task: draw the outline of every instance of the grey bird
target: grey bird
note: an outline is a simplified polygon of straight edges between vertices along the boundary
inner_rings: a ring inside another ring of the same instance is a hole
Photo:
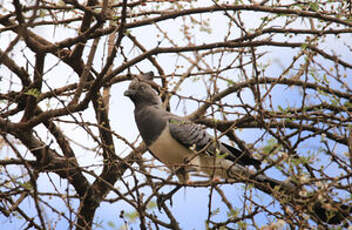
[[[153,75],[150,72],[141,79],[134,79],[129,86],[128,90],[123,94],[129,97],[135,103],[135,120],[138,128],[143,139],[151,153],[173,171],[175,171],[178,178],[182,183],[189,183],[189,172],[196,170],[207,174],[214,177],[229,178],[234,175],[243,174],[248,176],[255,173],[242,166],[249,165],[254,165],[257,169],[260,165],[260,161],[256,160],[227,144],[218,142],[202,127],[183,118],[166,111],[162,106],[160,98],[150,85]]]
[[[157,93],[151,86],[156,84],[152,81],[153,77],[153,73],[149,72],[132,80],[124,95],[129,97],[135,105],[134,115],[138,129],[151,154],[173,171],[175,172],[180,182],[185,183],[189,183],[189,173],[193,171],[198,171],[204,173],[213,178],[234,179],[242,181],[250,181],[257,188],[273,196],[273,191],[278,191],[276,186],[288,196],[292,196],[297,189],[294,183],[278,181],[263,174],[258,174],[255,170],[251,170],[245,166],[252,165],[259,169],[261,162],[229,145],[215,140],[203,127],[192,122],[182,117],[173,114],[165,110],[162,105],[161,100]],[[345,214],[336,213],[331,219],[327,217],[327,210],[324,209],[322,204],[317,202],[313,207],[313,212],[319,219],[332,224],[338,223],[345,218]],[[341,208],[345,209],[348,207],[343,205]]]

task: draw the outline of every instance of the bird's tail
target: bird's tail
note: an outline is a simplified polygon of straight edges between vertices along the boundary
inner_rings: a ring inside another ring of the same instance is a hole
[[[251,183],[258,189],[268,194],[283,203],[288,205],[296,209],[299,204],[299,210],[306,209],[305,212],[313,216],[315,220],[324,222],[330,224],[339,224],[345,220],[350,218],[350,213],[352,213],[352,205],[348,204],[347,205],[331,199],[329,200],[322,201],[318,199],[318,193],[312,192],[308,195],[305,196],[300,193],[301,187],[290,181],[282,181],[269,177],[258,171],[248,169],[248,168],[230,161],[222,159],[210,160],[214,158],[211,158],[202,157],[200,163],[202,171],[213,176],[219,176],[227,180],[236,182]],[[213,167],[215,163],[217,167]]]

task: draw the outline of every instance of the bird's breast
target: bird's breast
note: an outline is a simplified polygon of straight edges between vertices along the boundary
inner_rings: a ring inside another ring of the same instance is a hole
[[[161,134],[149,147],[150,150],[158,159],[169,167],[180,167],[184,165],[191,160],[192,164],[197,164],[195,154],[189,149],[185,147],[175,140],[171,135],[169,129],[167,124],[165,128]]]

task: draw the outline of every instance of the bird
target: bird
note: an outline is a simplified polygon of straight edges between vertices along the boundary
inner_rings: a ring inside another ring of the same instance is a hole
[[[152,155],[173,171],[175,171],[178,178],[182,183],[190,182],[189,176],[189,172],[196,171],[200,171],[214,177],[229,178],[232,172],[245,173],[249,173],[248,169],[241,166],[245,166],[252,165],[257,168],[260,166],[261,162],[255,159],[235,148],[227,144],[216,141],[203,127],[181,117],[173,114],[164,109],[160,98],[149,84],[153,77],[153,73],[146,73],[142,78],[133,80],[124,94],[132,100],[135,106],[134,112],[136,124],[141,135]],[[240,166],[235,166],[234,162],[238,163]],[[229,170],[232,166],[234,168]]]
[[[155,85],[153,72],[149,72],[137,76],[132,80],[124,94],[131,99],[135,107],[134,114],[137,127],[143,140],[146,144],[150,153],[157,159],[175,173],[179,181],[184,184],[191,183],[189,174],[192,172],[201,172],[214,179],[242,179],[247,178],[254,183],[255,187],[271,195],[276,191],[283,191],[289,196],[296,193],[297,187],[293,182],[280,181],[267,176],[263,173],[257,173],[257,170],[249,169],[251,165],[258,169],[260,168],[261,162],[240,150],[218,140],[208,133],[206,129],[200,125],[168,111],[164,108],[161,99],[156,90],[152,89]],[[330,224],[336,224],[341,222],[345,218],[345,214],[341,215],[337,213],[331,217],[327,215],[327,211],[320,202],[313,205],[313,212],[319,219]],[[352,211],[345,205],[341,205],[341,209],[348,209],[347,213]]]

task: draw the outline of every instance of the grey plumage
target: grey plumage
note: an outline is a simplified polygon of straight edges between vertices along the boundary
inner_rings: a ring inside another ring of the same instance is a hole
[[[188,172],[195,170],[200,171],[211,176],[219,176],[225,179],[229,179],[233,178],[242,181],[251,181],[255,187],[269,194],[275,196],[278,190],[283,192],[280,196],[285,196],[287,200],[299,198],[295,184],[288,182],[279,181],[262,174],[257,174],[255,170],[250,170],[244,166],[253,165],[259,169],[260,162],[243,153],[239,150],[228,145],[217,141],[200,126],[166,111],[162,106],[160,98],[150,85],[156,84],[152,81],[153,75],[149,73],[133,80],[124,94],[132,100],[135,106],[134,116],[137,126],[142,137],[152,154],[172,170],[176,171],[176,174],[181,182],[187,183],[189,179]],[[335,202],[334,205],[339,207],[344,212],[333,212],[324,208],[324,206],[321,202],[317,201],[310,212],[321,220],[330,224],[337,224],[347,217],[352,210],[351,206]]]
[[[161,101],[159,97],[150,85],[152,75],[144,75],[142,79],[134,79],[125,93],[125,95],[131,98],[135,105],[135,121],[142,137],[153,155],[171,169],[174,170],[180,169],[176,172],[180,181],[187,182],[189,178],[187,172],[195,170],[206,173],[210,176],[219,176],[227,179],[238,174],[249,176],[256,173],[242,166],[253,165],[258,168],[261,163],[238,150],[228,145],[215,141],[213,137],[202,127],[180,117],[170,113],[163,109]],[[264,180],[268,180],[263,176],[256,176]]]

